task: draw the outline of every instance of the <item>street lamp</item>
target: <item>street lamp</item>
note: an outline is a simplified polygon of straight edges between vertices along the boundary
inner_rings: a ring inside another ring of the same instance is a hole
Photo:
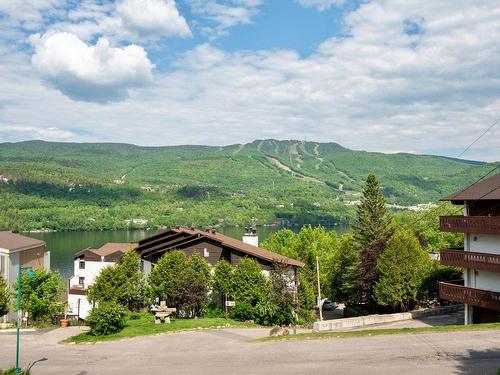
[[[18,271],[17,294],[17,307],[18,311],[17,321],[16,344],[16,362],[15,373],[21,373],[21,369],[19,366],[19,360],[20,340],[20,336],[21,314],[21,278],[23,271],[28,271],[26,275],[30,278],[34,278],[36,275],[32,268],[33,267],[21,267],[21,264],[19,263]]]

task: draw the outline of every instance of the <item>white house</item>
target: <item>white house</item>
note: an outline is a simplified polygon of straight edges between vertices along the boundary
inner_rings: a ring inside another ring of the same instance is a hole
[[[87,298],[87,288],[94,283],[96,278],[104,267],[115,265],[127,251],[136,247],[137,243],[108,243],[97,249],[87,248],[76,253],[74,257],[74,275],[69,279],[68,298],[68,307],[70,312],[81,319],[85,319],[88,315],[92,307]]]
[[[50,269],[50,252],[46,251],[44,241],[36,239],[8,231],[0,231],[0,277],[4,278],[11,289],[13,285],[17,280],[19,265],[24,269],[29,268],[36,269],[41,268]],[[11,311],[8,316],[9,319],[14,319],[16,315],[15,311]],[[8,317],[3,317],[3,321]]]
[[[440,298],[465,304],[465,324],[496,322],[500,321],[500,173],[442,199],[458,205],[464,205],[465,211],[465,216],[444,216],[440,218],[440,227],[442,231],[464,233],[464,249],[441,249],[441,264],[460,267],[464,269],[464,279],[462,285],[454,283],[440,283],[439,288]]]

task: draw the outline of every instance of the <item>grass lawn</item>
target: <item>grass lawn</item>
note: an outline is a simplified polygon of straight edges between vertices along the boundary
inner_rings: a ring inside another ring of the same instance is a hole
[[[386,335],[401,334],[430,333],[435,332],[465,331],[470,330],[500,329],[500,323],[487,323],[489,324],[463,325],[453,325],[429,327],[407,328],[385,329],[376,329],[355,331],[306,333],[292,335],[271,337],[267,337],[255,340],[253,341],[260,342],[290,340],[301,340],[339,338]]]
[[[108,341],[141,336],[153,335],[168,332],[208,328],[237,327],[258,327],[258,325],[252,323],[236,321],[231,319],[216,318],[185,319],[171,318],[171,324],[155,324],[153,314],[144,313],[139,315],[137,319],[128,319],[125,328],[121,331],[117,333],[104,336],[94,336],[87,333],[83,333],[69,338],[63,341],[69,343],[88,343],[102,341]]]

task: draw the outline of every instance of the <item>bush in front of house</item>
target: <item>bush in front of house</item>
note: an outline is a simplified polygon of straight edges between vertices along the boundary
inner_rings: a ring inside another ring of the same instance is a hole
[[[112,302],[102,302],[97,306],[92,309],[86,320],[90,327],[90,334],[96,336],[108,335],[114,333],[121,331],[125,327],[126,310],[116,302],[110,301]]]

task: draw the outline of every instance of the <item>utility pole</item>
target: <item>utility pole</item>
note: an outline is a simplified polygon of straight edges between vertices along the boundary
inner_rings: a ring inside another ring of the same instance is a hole
[[[318,294],[317,301],[319,312],[320,321],[322,321],[323,320],[322,309],[321,290],[320,287],[320,275],[319,262],[319,258],[320,257],[316,256],[316,264],[317,276],[317,280]]]

